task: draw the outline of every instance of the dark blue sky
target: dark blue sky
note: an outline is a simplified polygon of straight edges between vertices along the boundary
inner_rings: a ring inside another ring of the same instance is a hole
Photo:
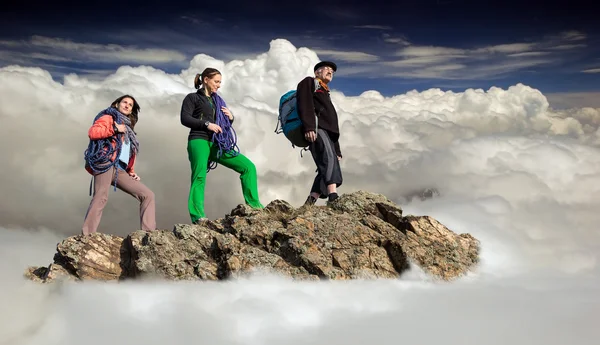
[[[266,1],[254,3],[247,1],[124,1],[118,2],[89,0],[84,2],[64,2],[60,5],[47,2],[9,1],[0,17],[0,66],[15,64],[44,67],[58,78],[68,72],[98,74],[107,73],[121,65],[147,64],[175,74],[185,68],[194,54],[203,53],[222,59],[240,58],[267,51],[271,39],[284,37],[298,47],[303,46],[316,50],[321,58],[335,60],[340,68],[333,86],[352,96],[372,88],[388,95],[402,93],[412,89],[422,90],[433,87],[458,91],[471,87],[509,86],[519,82],[538,88],[544,93],[595,91],[600,89],[600,27],[592,1],[457,1],[447,0],[377,1]]]

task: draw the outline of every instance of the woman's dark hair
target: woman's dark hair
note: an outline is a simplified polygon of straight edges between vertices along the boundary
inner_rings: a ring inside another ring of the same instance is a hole
[[[135,125],[138,121],[138,115],[141,108],[140,107],[138,103],[133,96],[127,95],[123,95],[115,100],[111,105],[113,107],[117,109],[118,109],[118,105],[123,99],[128,98],[132,99],[133,101],[133,105],[131,113],[128,116],[131,122],[131,128],[134,129]]]
[[[201,73],[203,74],[196,74],[194,81],[194,85],[196,89],[199,89],[201,85],[202,85],[205,78],[207,77],[211,80],[215,75],[220,74],[222,74],[217,69],[213,68],[207,68]]]

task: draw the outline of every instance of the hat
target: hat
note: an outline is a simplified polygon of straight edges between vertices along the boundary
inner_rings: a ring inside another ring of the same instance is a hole
[[[327,66],[331,67],[335,73],[337,70],[337,66],[334,62],[328,61],[321,61],[314,66],[314,71],[322,67]]]

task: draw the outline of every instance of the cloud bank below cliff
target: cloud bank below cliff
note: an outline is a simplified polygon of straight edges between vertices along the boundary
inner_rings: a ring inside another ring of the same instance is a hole
[[[352,98],[334,90],[332,96],[340,117],[344,180],[340,193],[362,189],[382,193],[402,205],[406,213],[431,215],[456,232],[469,232],[482,241],[482,266],[475,276],[448,287],[422,281],[417,273],[399,282],[363,282],[296,285],[268,278],[224,284],[142,284],[69,286],[53,290],[22,286],[19,277],[26,265],[46,264],[61,236],[78,234],[90,198],[88,192],[90,177],[83,169],[83,152],[87,144],[87,130],[95,114],[123,93],[133,94],[143,106],[137,129],[142,150],[136,171],[156,194],[159,227],[170,229],[174,223],[188,222],[187,207],[189,168],[186,149],[187,131],[178,121],[183,96],[193,90],[193,76],[209,66],[223,71],[222,95],[235,115],[241,150],[258,166],[260,195],[264,204],[279,197],[298,205],[304,201],[315,173],[311,155],[302,158],[275,129],[279,97],[312,72],[312,66],[320,59],[315,52],[274,39],[268,51],[251,59],[225,62],[200,53],[177,75],[146,66],[123,66],[103,80],[89,80],[73,74],[58,82],[42,69],[13,66],[0,68],[0,155],[5,159],[0,167],[0,226],[14,230],[0,230],[4,270],[11,278],[3,283],[7,293],[2,296],[12,313],[2,313],[0,339],[21,339],[32,344],[104,343],[108,341],[158,343],[196,340],[217,343],[279,343],[292,333],[299,343],[362,343],[374,340],[396,344],[400,325],[403,341],[461,343],[465,341],[560,344],[570,340],[584,345],[592,336],[592,322],[600,304],[597,293],[599,248],[600,159],[599,142],[600,108],[552,109],[543,93],[519,83],[507,89],[467,90],[459,93],[434,89],[385,97],[373,90]],[[208,217],[218,218],[243,201],[237,175],[221,167],[209,174],[206,195]],[[136,201],[124,193],[111,191],[99,231],[124,234],[138,227]],[[436,188],[440,195],[424,201],[409,196],[424,188]]]

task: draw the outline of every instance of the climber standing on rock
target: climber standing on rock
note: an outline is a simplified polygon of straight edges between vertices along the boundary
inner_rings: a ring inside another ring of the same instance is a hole
[[[156,229],[155,210],[155,194],[143,184],[134,169],[136,159],[140,146],[134,131],[138,118],[140,107],[136,100],[130,95],[123,95],[115,100],[112,104],[97,115],[88,131],[89,141],[88,147],[85,152],[85,169],[93,175],[94,189],[93,197],[87,211],[82,229],[84,235],[95,233],[99,225],[103,211],[108,199],[109,190],[111,185],[122,190],[136,198],[140,203],[140,228],[147,231]]]
[[[206,68],[201,74],[197,74],[194,81],[194,85],[197,91],[189,94],[183,100],[180,117],[183,126],[190,128],[187,148],[191,169],[191,183],[188,200],[188,209],[192,223],[197,224],[202,221],[206,220],[204,206],[204,197],[206,177],[209,171],[216,168],[218,163],[239,173],[240,177],[243,196],[246,204],[253,208],[264,208],[259,199],[258,191],[257,172],[254,163],[241,153],[237,145],[237,137],[232,125],[234,119],[233,115],[217,92],[221,84],[221,73],[215,68]]]
[[[337,113],[330,97],[329,85],[337,68],[335,63],[328,61],[321,61],[314,66],[314,77],[307,77],[300,82],[297,87],[297,107],[300,120],[301,119],[305,134],[305,139],[310,142],[309,149],[316,165],[318,174],[315,178],[309,195],[304,205],[314,205],[318,198],[328,198],[328,202],[333,202],[338,198],[337,189],[343,182],[339,161],[342,157],[338,139],[340,135]]]

